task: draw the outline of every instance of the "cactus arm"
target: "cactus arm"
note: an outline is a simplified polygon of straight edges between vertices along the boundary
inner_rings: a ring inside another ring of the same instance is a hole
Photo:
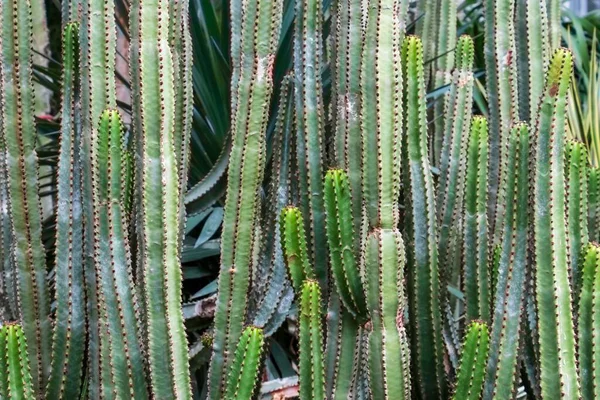
[[[569,238],[568,243],[570,274],[573,293],[576,299],[579,292],[581,273],[580,261],[582,256],[581,252],[586,246],[589,239],[588,234],[587,217],[588,213],[587,194],[587,170],[588,158],[587,151],[583,143],[569,141],[565,143],[565,180],[567,199],[566,210],[567,208],[567,221],[568,225],[567,230]]]
[[[509,141],[507,168],[509,172],[506,176],[506,188],[507,202],[504,225],[505,233],[499,261],[497,285],[495,292],[494,312],[491,336],[491,347],[499,350],[494,354],[490,354],[486,371],[486,382],[484,386],[484,399],[513,399],[516,382],[520,336],[521,318],[524,306],[523,299],[527,279],[528,235],[530,230],[529,181],[529,157],[530,151],[529,144],[530,138],[528,125],[521,123],[513,127]]]
[[[528,119],[532,124],[536,119],[536,114],[538,110],[539,102],[544,90],[544,76],[540,71],[546,71],[550,55],[547,13],[545,1],[531,0],[526,0],[527,31],[528,59],[526,60],[528,65],[528,82],[527,89],[530,105],[528,115]]]
[[[358,265],[354,255],[354,246],[355,242],[352,209],[352,202],[348,177],[343,170],[329,170],[326,174],[324,186],[324,192],[329,253],[333,278],[340,297],[348,311],[357,318],[359,323],[365,322],[367,315],[365,297]]]
[[[600,168],[588,168],[587,186],[588,190],[587,193],[588,197],[587,201],[588,205],[588,226],[589,240],[596,242],[600,240]]]
[[[594,333],[598,325],[598,314],[600,311],[600,299],[597,297],[600,292],[600,249],[595,243],[584,247],[582,254],[582,270],[581,293],[579,300],[578,333],[578,356],[581,384],[581,393],[583,398],[596,398],[600,393],[600,379],[597,372],[600,349],[600,344],[596,334]]]
[[[314,279],[314,273],[309,261],[304,226],[303,217],[299,209],[292,207],[285,207],[281,213],[281,234],[282,246],[291,281],[296,293],[300,294],[304,280],[309,279]]]
[[[549,68],[543,97],[541,101],[536,132],[535,215],[536,291],[538,310],[542,396],[550,398],[557,397],[568,399],[579,398],[579,393],[575,355],[575,345],[571,306],[571,295],[569,287],[567,243],[565,212],[564,161],[565,107],[572,69],[572,54],[566,50],[560,48],[554,52]]]
[[[101,354],[107,354],[109,349],[101,349],[103,339],[106,344],[107,338],[101,338],[102,324],[97,290],[98,288],[94,257],[94,249],[93,202],[91,156],[92,139],[95,135],[101,113],[106,109],[116,107],[116,98],[114,80],[116,33],[113,16],[113,2],[101,0],[81,2],[81,34],[80,41],[82,132],[81,147],[82,183],[82,199],[84,226],[84,278],[86,282],[87,325],[88,329],[87,341],[88,379],[88,391],[90,398],[99,398],[101,394]]]
[[[407,37],[404,42],[403,55],[404,81],[408,84],[405,92],[406,128],[403,162],[404,185],[407,195],[405,201],[407,209],[407,221],[406,225],[409,299],[409,306],[412,317],[412,359],[417,372],[418,386],[423,396],[429,398],[443,398],[446,391],[446,385],[442,359],[444,355],[441,333],[442,329],[437,244],[437,229],[433,183],[427,151],[427,133],[422,44],[417,37]]]
[[[561,0],[547,0],[548,4],[548,16],[550,31],[550,42],[551,50],[558,49],[561,45],[561,34],[562,30],[561,15]]]
[[[417,16],[419,19],[416,26],[416,35],[421,38],[423,45],[423,58],[425,63],[436,58],[436,51],[437,35],[436,26],[439,22],[438,13],[441,9],[440,4],[443,0],[419,0],[417,7]],[[431,67],[429,66],[424,67],[424,78],[426,86],[429,84],[431,71]]]
[[[437,200],[438,210],[439,239],[438,246],[440,258],[440,265],[450,266],[450,240],[452,228],[458,223],[459,212],[462,208],[463,194],[466,171],[465,161],[468,144],[468,134],[470,127],[473,80],[472,69],[474,50],[473,40],[468,36],[461,36],[456,47],[457,57],[457,63],[453,78],[453,83],[451,92],[447,99],[446,110],[448,114],[445,124],[444,142],[442,148]]]
[[[248,327],[243,332],[238,343],[228,377],[225,394],[225,399],[230,400],[250,400],[255,392],[259,376],[264,343],[264,336],[261,329],[252,327]]]
[[[397,199],[399,195],[400,137],[402,126],[402,89],[400,28],[401,24],[395,17],[395,12],[401,3],[396,0],[379,0],[368,7],[367,26],[362,57],[361,80],[362,96],[361,109],[363,148],[362,166],[363,170],[363,190],[370,228],[378,227],[393,229],[398,223]]]
[[[327,249],[325,219],[323,197],[323,174],[322,165],[323,155],[322,132],[324,125],[324,107],[322,95],[321,69],[322,55],[322,15],[321,2],[317,0],[296,0],[296,27],[294,46],[294,69],[296,81],[295,89],[296,109],[297,153],[300,187],[301,209],[306,218],[305,224],[309,233],[308,244],[311,263],[314,267],[316,275],[323,289],[327,288]]]
[[[250,41],[244,41],[242,61],[243,65],[237,90],[238,94],[238,102],[232,122],[233,142],[228,171],[228,182],[224,216],[221,250],[221,264],[219,278],[219,289],[214,324],[215,332],[210,370],[209,387],[209,399],[220,399],[223,391],[224,380],[230,361],[228,355],[233,355],[238,340],[242,332],[246,309],[245,302],[249,287],[252,250],[256,245],[255,228],[254,223],[258,213],[258,192],[262,178],[265,161],[265,146],[264,137],[266,128],[269,104],[273,81],[272,74],[275,46],[281,18],[281,1],[269,2],[260,1],[248,4],[244,10],[244,18],[250,18],[255,11],[255,19],[249,19],[248,25],[257,28]]]
[[[53,335],[52,363],[49,381],[46,390],[46,398],[75,398],[79,396],[85,346],[85,302],[82,265],[83,261],[83,233],[80,156],[81,136],[80,114],[77,91],[79,87],[78,65],[79,51],[79,25],[75,23],[68,23],[63,30],[63,63],[61,139],[57,182],[58,186],[55,270],[56,274],[56,311]]]
[[[474,117],[471,126],[467,164],[467,171],[465,193],[464,216],[464,279],[466,311],[467,321],[480,319],[488,323],[491,321],[490,278],[487,253],[488,240],[487,235],[487,183],[488,161],[488,129],[487,120],[483,117]]]
[[[27,345],[25,336],[21,326],[14,324],[8,324],[0,327],[0,396],[5,399],[24,400],[32,400],[36,398],[29,366]]]
[[[300,301],[300,336],[299,340],[300,356],[299,366],[300,370],[300,400],[318,400],[325,399],[325,389],[323,359],[323,340],[321,310],[322,306],[321,301],[321,292],[319,285],[316,281],[307,280],[303,285]]]
[[[369,335],[369,361],[370,387],[373,398],[403,399],[410,398],[410,377],[407,370],[410,360],[402,319],[398,321],[399,315],[403,315],[406,301],[403,287],[404,247],[400,232],[393,230],[376,230],[367,237],[364,251],[365,275],[367,283],[368,303],[371,316],[371,331]]]
[[[488,329],[485,323],[481,322],[472,322],[466,330],[465,338],[453,399],[460,400],[476,400],[480,399],[485,375],[485,365],[489,347],[489,336]]]
[[[6,147],[5,166],[7,172],[13,242],[13,254],[18,285],[18,302],[23,330],[30,349],[28,354],[32,370],[33,385],[36,392],[43,391],[50,365],[51,341],[50,302],[47,289],[45,255],[42,240],[42,216],[38,188],[37,156],[35,150],[36,129],[34,117],[34,97],[31,65],[32,61],[31,38],[32,27],[30,2],[26,0],[14,0],[3,3],[0,9],[2,26],[2,52],[1,56],[2,90],[2,130],[3,140]]]

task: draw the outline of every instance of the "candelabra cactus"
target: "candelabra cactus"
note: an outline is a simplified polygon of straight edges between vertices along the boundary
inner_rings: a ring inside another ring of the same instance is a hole
[[[300,299],[299,324],[300,324],[299,343],[300,358],[299,362],[300,376],[300,398],[303,400],[309,400],[326,399],[325,390],[323,357],[322,307],[321,300],[322,302],[321,292],[319,285],[316,281],[308,280],[303,283]]]
[[[258,387],[256,383],[260,370],[263,355],[264,337],[262,330],[252,327],[248,327],[243,332],[237,345],[234,356],[228,376],[224,398],[227,400],[250,400],[255,393]]]
[[[464,342],[462,350],[462,356],[454,391],[453,399],[465,399],[476,400],[480,399],[484,380],[486,359],[488,354],[489,344],[489,334],[486,323],[474,321],[467,328]]]
[[[0,396],[5,399],[24,400],[32,400],[36,398],[34,390],[33,382],[29,367],[27,343],[23,330],[20,325],[11,324],[0,327]]]

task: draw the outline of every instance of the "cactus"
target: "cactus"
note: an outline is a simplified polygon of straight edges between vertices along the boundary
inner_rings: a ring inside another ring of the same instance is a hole
[[[487,120],[482,117],[474,117],[471,126],[467,164],[467,172],[465,192],[464,217],[464,246],[463,250],[464,266],[464,278],[466,310],[466,320],[480,319],[489,323],[491,319],[491,283],[490,270],[488,266],[488,244],[487,197],[488,153],[489,149],[488,140],[488,129]]]
[[[365,322],[367,315],[366,302],[359,269],[354,253],[354,246],[355,242],[349,180],[345,172],[341,170],[331,170],[326,173],[324,188],[324,195],[325,203],[330,262],[333,276],[337,290],[346,309],[361,323]]]
[[[371,315],[368,352],[368,365],[371,393],[374,399],[410,399],[411,387],[409,368],[410,362],[409,349],[403,319],[406,303],[403,286],[404,246],[400,233],[394,230],[378,229],[368,235],[365,245],[364,254],[364,262],[368,308]]]
[[[487,326],[484,322],[472,321],[466,330],[465,338],[462,350],[462,354],[455,387],[454,392],[453,399],[458,400],[476,400],[480,399],[484,380],[485,370],[485,365],[489,347],[489,335]]]
[[[588,174],[587,169],[588,158],[586,149],[582,143],[567,141],[565,144],[565,189],[567,196],[567,202],[566,207],[568,228],[567,226],[569,249],[569,263],[571,278],[571,284],[575,298],[579,291],[581,271],[580,262],[581,256],[581,251],[587,244],[589,239],[588,232],[587,178]]]
[[[529,200],[529,167],[530,142],[529,127],[521,122],[512,128],[509,142],[506,179],[503,184],[506,189],[507,203],[505,207],[504,235],[499,256],[494,291],[494,301],[490,343],[492,348],[498,350],[491,354],[487,363],[483,399],[512,399],[514,395],[522,310],[527,273],[528,245],[527,239],[531,224]]]
[[[83,274],[83,234],[81,172],[81,112],[78,104],[79,96],[79,61],[79,24],[70,23],[65,26],[63,33],[63,77],[61,143],[58,177],[57,215],[56,246],[56,313],[54,325],[51,374],[46,391],[46,398],[77,398],[79,394],[85,348],[85,302]]]
[[[308,280],[303,283],[300,300],[299,323],[300,327],[299,340],[299,346],[300,358],[299,362],[300,396],[300,400],[314,400],[325,399],[325,388],[323,362],[323,341],[321,305],[321,291],[317,282],[312,280]]]
[[[587,219],[589,238],[590,241],[600,241],[600,168],[588,168],[587,185],[587,192],[588,214]]]
[[[255,219],[258,215],[258,196],[265,163],[265,151],[264,134],[267,122],[268,107],[273,84],[272,78],[275,46],[281,19],[281,1],[269,2],[252,2],[244,5],[242,13],[247,20],[255,22],[247,26],[242,38],[241,49],[243,56],[241,60],[241,70],[237,90],[237,105],[232,119],[233,141],[228,172],[228,183],[223,225],[219,287],[215,317],[213,352],[210,369],[209,399],[220,399],[224,389],[224,380],[242,330],[246,309],[245,301],[249,286],[252,251],[258,239],[255,235]],[[259,30],[254,34],[254,26]]]
[[[423,48],[419,38],[411,36],[404,40],[402,55],[404,74],[404,79],[407,84],[404,101],[406,113],[405,128],[407,132],[403,136],[403,162],[404,186],[406,193],[407,223],[405,224],[407,245],[409,310],[412,320],[411,324],[412,356],[413,364],[417,373],[418,385],[422,397],[443,398],[446,391],[446,381],[442,361],[444,354],[441,332],[442,323],[441,318],[440,289],[437,242],[437,230],[433,184],[427,152],[427,135],[424,74],[423,65]]]
[[[257,387],[256,384],[260,372],[261,360],[263,356],[264,338],[262,330],[254,327],[247,327],[243,332],[237,345],[234,356],[227,379],[226,389],[224,399],[229,400],[248,400],[252,399]]]
[[[20,400],[32,400],[36,398],[34,390],[32,375],[30,371],[28,351],[26,338],[23,330],[20,325],[14,324],[8,324],[0,327],[0,397],[5,399]]]
[[[572,69],[572,55],[568,50],[559,49],[554,52],[547,75],[544,94],[540,103],[539,117],[535,132],[537,139],[536,147],[535,190],[535,241],[536,283],[539,327],[541,383],[543,397],[560,397],[566,399],[580,398],[575,357],[575,342],[571,306],[571,295],[568,272],[568,239],[566,231],[565,208],[564,159],[565,107]]]
[[[23,331],[30,350],[29,355],[33,386],[36,393],[44,388],[48,378],[51,352],[51,340],[50,301],[46,280],[46,270],[44,248],[42,241],[42,220],[41,207],[38,191],[38,179],[37,158],[35,149],[36,127],[33,111],[34,105],[34,96],[32,84],[32,53],[30,42],[32,27],[30,2],[26,0],[13,0],[8,2],[4,2],[0,8],[2,27],[1,75],[2,109],[2,138],[6,151],[5,159],[7,176],[13,243],[13,254],[18,285],[18,301]]]
[[[600,310],[600,305],[598,297],[600,281],[600,248],[595,244],[589,244],[582,249],[582,270],[581,291],[579,299],[578,326],[578,356],[581,381],[581,393],[584,398],[596,398],[600,393],[600,385],[599,378],[596,373],[599,356],[599,345],[597,335],[593,333],[598,322],[598,313]]]
[[[301,293],[303,284],[306,279],[314,279],[314,272],[312,267],[309,262],[304,227],[303,217],[299,209],[294,207],[287,207],[282,210],[281,215],[281,230],[282,246],[291,281],[297,295]]]

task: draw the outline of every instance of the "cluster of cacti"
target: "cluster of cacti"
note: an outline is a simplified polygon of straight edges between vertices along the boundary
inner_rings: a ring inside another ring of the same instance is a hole
[[[1,1],[0,268],[0,323],[0,398],[189,399],[202,393],[211,399],[241,400],[259,397],[271,335],[288,328],[299,379],[297,393],[301,399],[512,399],[521,385],[531,398],[591,399],[600,396],[596,367],[600,363],[596,330],[600,270],[600,170],[590,167],[586,145],[566,139],[565,114],[573,63],[571,52],[560,48],[560,1],[485,0],[485,81],[487,110],[474,103],[476,44],[471,36],[457,36],[458,7],[455,0],[339,0],[331,5],[318,0],[230,0],[231,146],[228,162],[214,319],[201,344],[212,352],[203,389],[193,386],[182,306],[181,248],[186,236],[185,204],[203,197],[195,191],[186,197],[193,112],[192,47],[187,0],[132,0],[128,18],[131,107],[125,113],[116,91],[117,29],[114,0],[64,1],[61,14],[71,20],[63,23],[60,148],[56,166],[55,257],[47,257],[42,240],[43,216],[39,195],[32,67],[30,0]],[[280,33],[290,2],[294,16],[292,64],[276,79]]]

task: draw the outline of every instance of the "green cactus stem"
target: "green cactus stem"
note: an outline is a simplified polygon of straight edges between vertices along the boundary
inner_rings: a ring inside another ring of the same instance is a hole
[[[317,282],[308,279],[303,285],[300,300],[299,322],[300,326],[299,341],[300,360],[299,362],[300,400],[320,400],[325,399],[325,389],[323,359],[323,344],[321,291]]]
[[[352,315],[356,317],[359,323],[364,323],[367,318],[367,308],[358,263],[355,257],[354,248],[355,242],[352,209],[352,201],[348,176],[343,170],[328,170],[325,177],[324,192],[326,213],[327,233],[330,260],[333,278],[338,292],[345,307]]]
[[[259,191],[265,167],[265,134],[273,82],[272,71],[281,18],[282,1],[264,2],[251,1],[243,4],[242,14],[248,27],[242,38],[241,48],[242,54],[240,76],[237,89],[237,104],[232,121],[233,142],[228,170],[227,189],[221,247],[221,262],[219,278],[219,286],[214,323],[213,355],[211,361],[209,379],[209,398],[214,400],[221,399],[229,366],[242,330],[246,312],[246,299],[248,292],[253,251],[258,245],[255,222],[259,214]]]
[[[4,168],[7,174],[13,244],[12,248],[18,285],[18,300],[21,324],[30,350],[28,354],[31,367],[33,386],[36,393],[41,393],[47,381],[51,360],[51,340],[50,301],[48,293],[44,247],[42,243],[42,217],[40,200],[38,192],[38,164],[35,150],[36,134],[36,127],[34,115],[34,95],[32,79],[32,59],[31,38],[32,32],[31,5],[28,0],[10,0],[2,3],[0,7],[0,20],[2,24],[1,77],[2,109],[1,113],[2,129],[2,140],[6,149]]]
[[[4,399],[19,400],[32,400],[36,399],[32,377],[30,370],[27,344],[24,332],[20,325],[12,324],[8,324],[0,327],[0,397]]]
[[[96,137],[92,144],[92,153],[94,202],[96,257],[96,273],[99,278],[99,302],[102,308],[100,321],[107,326],[108,338],[101,337],[101,347],[109,350],[103,356],[109,360],[110,373],[102,376],[110,376],[111,382],[117,397],[147,398],[144,363],[139,342],[138,319],[138,307],[134,289],[124,202],[127,193],[122,171],[127,160],[124,139],[124,126],[117,111],[107,110],[101,115]]]
[[[578,293],[581,279],[581,272],[580,261],[582,256],[581,252],[586,246],[589,240],[588,233],[588,206],[587,202],[588,198],[587,182],[588,178],[588,156],[586,148],[583,143],[571,141],[565,142],[565,180],[567,199],[566,209],[567,209],[569,265],[570,266],[571,282],[573,293],[576,299]]]
[[[56,246],[55,268],[56,272],[56,311],[53,336],[52,365],[49,382],[46,391],[46,398],[52,399],[63,398],[78,398],[80,391],[83,363],[83,357],[85,353],[85,300],[83,270],[83,229],[80,151],[81,147],[81,115],[79,105],[79,25],[75,23],[68,23],[63,30],[63,64],[61,138],[58,168],[58,178]]]
[[[252,399],[258,387],[258,383],[260,376],[260,369],[263,357],[264,337],[262,329],[252,327],[247,327],[243,332],[237,345],[227,380],[224,400],[248,400]]]
[[[405,261],[404,245],[400,234],[397,230],[378,229],[367,236],[363,255],[366,283],[367,302],[371,316],[368,351],[368,365],[371,393],[374,399],[410,399],[411,385],[409,369],[410,363],[410,352],[402,317],[406,307],[406,299],[403,286],[403,272]]]
[[[600,240],[600,168],[589,168],[588,172],[587,191],[588,197],[587,201],[588,205],[588,226],[589,240],[597,242]]]
[[[140,154],[144,167],[140,175],[141,193],[141,215],[140,228],[142,236],[140,243],[142,250],[138,256],[138,262],[143,268],[145,306],[147,318],[148,347],[152,396],[159,398],[191,398],[187,343],[181,308],[180,223],[181,214],[179,162],[175,145],[187,139],[175,139],[175,135],[184,135],[181,131],[175,132],[176,99],[174,87],[174,60],[169,41],[169,25],[172,18],[168,1],[151,2],[142,0],[139,7],[139,22],[140,45],[138,57],[139,67],[141,114],[142,129]]]
[[[488,323],[491,321],[491,281],[487,250],[488,246],[487,197],[488,159],[489,146],[488,141],[488,127],[486,118],[477,116],[473,118],[471,129],[467,159],[464,213],[464,242],[463,247],[465,300],[467,321],[480,319]]]
[[[509,139],[508,158],[506,165],[508,170],[503,185],[506,189],[507,203],[505,209],[504,234],[498,259],[493,301],[493,324],[491,330],[491,348],[498,350],[490,354],[486,370],[483,399],[512,399],[514,395],[520,337],[521,318],[524,306],[523,301],[526,286],[528,253],[528,237],[531,223],[529,198],[530,192],[530,145],[529,127],[525,124],[521,123],[514,125]]]
[[[321,74],[323,52],[322,43],[322,2],[317,0],[295,0],[295,5],[294,74],[297,83],[294,88],[295,94],[297,145],[296,150],[297,154],[300,195],[300,208],[305,218],[305,226],[308,233],[307,241],[309,252],[309,260],[314,267],[317,279],[324,291],[328,286],[327,246],[323,192],[323,158],[324,146],[322,138],[324,126],[324,109]]]
[[[432,60],[436,57],[436,48],[438,31],[436,28],[440,22],[439,16],[438,14],[441,8],[439,3],[446,0],[419,0],[417,4],[416,14],[418,18],[416,26],[416,35],[421,38],[423,45],[423,57],[425,62]],[[425,84],[428,85],[431,74],[431,66],[424,67],[424,76]]]
[[[458,400],[480,400],[485,374],[485,368],[489,347],[489,335],[487,326],[484,322],[472,321],[466,331],[456,383],[454,391],[453,399]]]
[[[395,12],[402,2],[396,0],[378,0],[369,5],[362,58],[361,75],[361,112],[363,188],[364,203],[366,207],[369,229],[379,227],[393,230],[398,224],[398,210],[397,203],[399,195],[400,181],[399,173],[401,156],[400,151],[402,124],[402,84],[401,61],[401,27],[396,18]]]
[[[580,397],[575,356],[575,340],[571,306],[572,302],[569,284],[568,257],[568,238],[566,230],[564,168],[565,108],[572,70],[572,55],[567,49],[557,49],[554,54],[548,70],[545,89],[541,102],[535,134],[537,141],[536,145],[535,184],[535,237],[536,291],[538,314],[542,397],[550,398],[576,399]]]
[[[600,366],[598,365],[600,361],[600,339],[595,332],[598,328],[600,308],[600,298],[597,297],[600,292],[600,247],[595,244],[589,244],[583,248],[582,255],[582,276],[581,293],[579,299],[578,334],[578,357],[581,382],[581,393],[583,398],[590,399],[600,397],[600,378],[596,372]]]
[[[415,381],[423,398],[444,398],[447,390],[445,374],[443,366],[444,348],[441,335],[442,329],[440,295],[440,284],[438,262],[436,213],[433,182],[427,150],[428,146],[423,61],[423,47],[419,38],[411,36],[404,40],[403,53],[404,80],[407,84],[404,101],[406,113],[405,131],[403,149],[403,164],[406,216],[407,261],[409,305],[411,320],[412,359],[417,381]]]
[[[287,207],[282,210],[280,220],[282,246],[291,281],[297,295],[301,293],[303,283],[307,279],[314,279],[314,272],[312,267],[309,263],[303,217],[299,209],[295,207]]]

